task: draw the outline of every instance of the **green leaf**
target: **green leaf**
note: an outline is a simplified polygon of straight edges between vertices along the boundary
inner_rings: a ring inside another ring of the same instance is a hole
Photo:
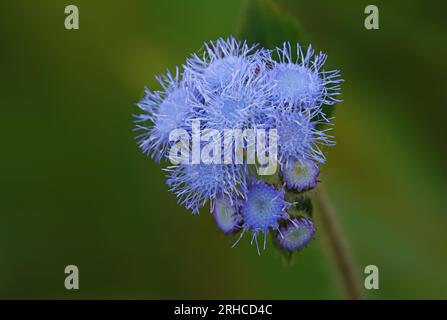
[[[290,41],[292,44],[298,42],[307,45],[296,20],[284,13],[278,5],[271,0],[248,0],[242,20],[239,35],[241,39],[246,40],[250,43],[258,43],[264,47],[272,50],[276,46],[280,46],[285,41]]]

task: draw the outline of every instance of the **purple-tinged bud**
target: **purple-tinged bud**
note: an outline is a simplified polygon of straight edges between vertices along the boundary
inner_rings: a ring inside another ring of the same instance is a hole
[[[294,219],[289,221],[285,227],[280,228],[277,238],[278,243],[279,247],[286,251],[290,252],[294,252],[299,250],[307,246],[311,241],[315,233],[315,228],[313,223],[311,220],[304,218],[300,218],[298,219]]]
[[[229,235],[236,233],[241,227],[242,223],[242,218],[239,212],[239,206],[236,200],[232,200],[227,197],[218,197],[213,202],[212,215],[215,221],[218,228],[223,232]]]
[[[296,190],[300,192],[312,189],[316,186],[319,173],[319,170],[317,166],[313,161],[309,160],[298,160],[300,161],[291,162],[287,163],[282,169],[282,175],[287,186],[290,189]]]

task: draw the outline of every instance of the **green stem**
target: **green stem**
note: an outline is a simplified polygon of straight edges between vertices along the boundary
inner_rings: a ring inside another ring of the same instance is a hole
[[[355,300],[362,299],[362,294],[359,286],[359,282],[357,274],[357,268],[349,250],[348,251],[348,246],[336,218],[335,213],[331,206],[324,189],[320,184],[315,194],[315,198],[321,223],[324,230],[322,232],[326,238],[324,242],[334,261],[336,269],[342,284],[346,298]]]

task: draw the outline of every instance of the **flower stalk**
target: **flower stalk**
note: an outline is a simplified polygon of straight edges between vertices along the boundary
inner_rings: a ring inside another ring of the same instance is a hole
[[[317,208],[317,212],[321,227],[320,234],[324,235],[325,238],[323,242],[328,252],[332,258],[340,281],[343,287],[345,298],[353,300],[358,300],[363,298],[359,284],[360,284],[357,273],[358,269],[352,256],[347,242],[343,234],[333,209],[329,201],[325,190],[320,184],[315,195],[315,203]]]

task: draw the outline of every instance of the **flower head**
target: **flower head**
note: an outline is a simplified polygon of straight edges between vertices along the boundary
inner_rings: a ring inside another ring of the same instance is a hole
[[[285,227],[280,228],[276,239],[279,246],[284,250],[290,252],[298,251],[308,245],[312,240],[315,233],[315,229],[314,225],[311,220],[304,218],[298,219],[293,219],[289,221]]]
[[[282,48],[276,48],[276,52],[279,61],[271,60],[272,68],[270,72],[270,77],[277,85],[274,96],[275,103],[302,108],[318,108],[322,104],[331,105],[340,101],[335,97],[340,94],[340,84],[343,80],[339,78],[340,74],[338,70],[327,71],[321,70],[326,60],[327,56],[323,53],[316,54],[310,45],[305,53],[301,46],[297,43],[295,54],[290,43],[285,42]]]
[[[219,91],[208,92],[204,94],[205,99],[197,98],[193,100],[194,118],[200,120],[208,128],[222,130],[229,128],[236,129],[241,129],[261,127],[265,127],[267,123],[268,113],[272,108],[270,99],[274,85],[270,82],[266,80],[265,74],[258,74],[247,72],[242,77],[238,77],[234,79]]]
[[[313,161],[306,159],[300,160],[286,163],[282,168],[282,176],[288,188],[300,192],[308,190],[313,188],[316,186],[319,173],[318,167]]]
[[[186,120],[191,113],[191,106],[188,101],[188,90],[185,83],[180,81],[178,68],[174,76],[168,71],[166,75],[159,76],[157,79],[165,91],[156,91],[152,92],[146,88],[146,96],[137,105],[143,110],[143,114],[137,115],[136,119],[137,124],[136,129],[145,131],[136,137],[140,148],[146,154],[150,155],[158,161],[164,156],[169,145],[170,145],[169,136],[172,130],[180,128],[187,129]]]
[[[278,139],[279,157],[281,165],[286,165],[290,162],[294,162],[306,159],[321,163],[325,162],[325,157],[320,148],[321,145],[328,146],[332,145],[331,136],[326,133],[329,129],[317,130],[318,121],[314,121],[315,113],[310,110],[302,110],[278,109],[275,116],[276,127],[278,134]]]
[[[274,187],[266,184],[260,180],[258,180],[249,185],[244,199],[241,204],[241,214],[244,222],[242,228],[242,232],[239,238],[233,246],[241,239],[245,231],[250,229],[252,232],[252,242],[255,241],[259,255],[259,248],[257,240],[258,233],[264,233],[264,250],[266,243],[266,235],[270,229],[274,230],[278,230],[279,226],[279,221],[283,219],[288,219],[288,215],[286,211],[291,205],[284,198],[284,190],[274,188]]]
[[[262,65],[257,63],[257,59],[265,50],[255,51],[257,45],[249,46],[245,41],[241,42],[232,37],[225,39],[221,38],[214,42],[205,43],[201,56],[194,54],[188,59],[184,67],[186,75],[195,82],[197,86],[204,95],[220,90],[225,87],[237,78],[241,78],[248,72],[254,72]]]
[[[167,183],[171,191],[177,195],[180,204],[184,205],[187,209],[191,209],[194,213],[198,213],[200,208],[206,204],[209,200],[213,201],[220,197],[227,197],[234,199],[241,196],[246,187],[246,173],[243,166],[216,164],[189,164],[183,163],[176,166],[167,167],[168,176]]]

